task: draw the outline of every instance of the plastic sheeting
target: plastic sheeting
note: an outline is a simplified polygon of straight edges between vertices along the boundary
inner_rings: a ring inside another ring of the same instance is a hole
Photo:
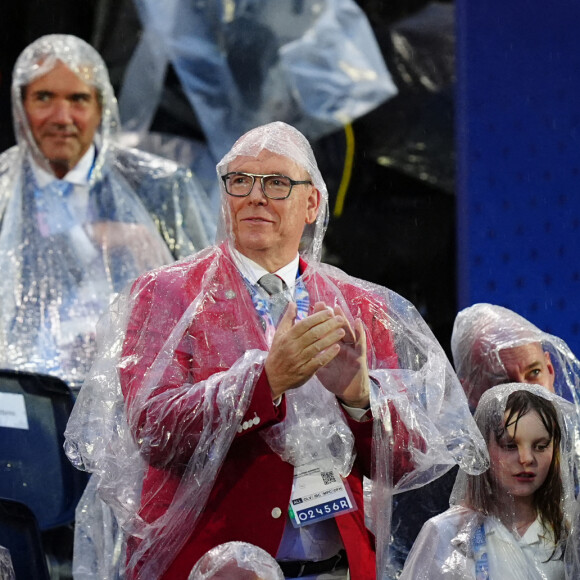
[[[215,230],[215,222],[209,211],[206,195],[190,171],[158,157],[118,146],[114,141],[119,126],[117,105],[104,63],[96,51],[82,40],[69,35],[49,35],[39,39],[26,48],[17,61],[13,72],[12,103],[17,145],[0,155],[0,269],[2,273],[0,292],[3,298],[0,308],[0,366],[57,375],[75,388],[80,385],[95,353],[95,326],[101,314],[108,306],[112,295],[141,273],[187,255],[207,245]],[[58,63],[63,63],[85,83],[96,88],[101,108],[101,122],[94,137],[96,152],[87,185],[68,185],[66,181],[54,179],[41,189],[37,173],[42,169],[53,175],[50,165],[35,142],[23,104],[23,89],[31,82],[52,71]]]
[[[568,543],[565,555],[566,575],[566,580],[573,580],[580,577],[580,495],[577,495],[574,513],[572,520]],[[577,427],[580,426],[580,406],[576,404],[576,412],[575,423]],[[577,456],[580,456],[580,450],[577,450]],[[578,476],[575,484],[578,486]]]
[[[196,565],[189,576],[189,580],[209,580],[221,578],[235,578],[239,580],[284,580],[283,574],[275,559],[266,552],[256,546],[242,542],[231,542],[217,546],[208,552]]]
[[[455,3],[430,2],[414,14],[391,25],[383,42],[385,58],[399,92],[396,96],[374,111],[359,124],[367,134],[366,151],[379,164],[399,171],[449,194],[453,194],[455,189],[454,96],[455,68]]]
[[[10,554],[7,548],[0,546],[0,577],[4,580],[15,580],[15,575]]]
[[[110,506],[101,500],[97,493],[99,481],[98,476],[91,476],[75,511],[75,522],[73,552],[73,566],[72,571],[74,580],[123,580],[125,576],[126,553],[125,540],[123,533]]]
[[[239,135],[258,125],[277,120],[288,122],[300,129],[312,140],[329,133],[366,113],[397,92],[388,72],[366,16],[353,0],[308,0],[297,2],[274,3],[263,0],[226,0],[218,2],[175,0],[159,3],[153,0],[141,0],[137,3],[144,30],[142,38],[127,69],[120,101],[124,128],[142,133],[148,130],[161,96],[167,63],[172,64],[202,127],[214,159],[220,159]]]
[[[565,556],[566,578],[568,580],[573,580],[580,577],[580,497],[578,497],[576,501],[574,516],[572,519],[572,524],[570,532]]]
[[[491,465],[487,472],[476,476],[459,473],[451,500],[452,508],[427,522],[420,534],[407,560],[401,579],[423,580],[493,578],[533,579],[564,578],[563,556],[574,507],[574,479],[575,459],[568,425],[570,417],[575,415],[574,405],[540,386],[517,383],[511,383],[492,388],[482,396],[475,415],[476,421],[488,443]]]
[[[452,354],[456,371],[473,409],[485,390],[498,384],[519,380],[526,382],[542,384],[551,389],[564,398],[574,402],[580,410],[579,388],[580,384],[580,362],[564,341],[558,337],[542,331],[523,317],[508,309],[497,305],[482,303],[478,303],[466,308],[458,313],[454,325],[451,341]],[[535,363],[533,367],[527,369],[525,380],[519,379],[514,375],[519,373],[516,361],[526,360],[528,364]],[[550,364],[553,370],[550,374]]]
[[[302,386],[285,393],[285,420],[261,424],[259,416],[250,413],[264,394],[258,387],[270,346],[251,298],[251,291],[231,255],[235,244],[229,203],[224,191],[218,234],[219,244],[176,264],[141,277],[132,290],[119,295],[102,326],[99,354],[75,406],[66,431],[66,452],[76,466],[98,475],[98,496],[110,506],[118,523],[130,539],[129,576],[143,578],[159,578],[202,524],[212,490],[229,467],[228,450],[249,444],[244,433],[253,422],[266,445],[265,458],[275,454],[296,467],[315,458],[326,461],[347,478],[357,460],[354,437],[339,402],[315,375]],[[354,319],[361,319],[367,341],[367,361],[371,382],[371,405],[374,422],[372,450],[372,481],[369,523],[377,539],[378,578],[382,576],[388,552],[391,494],[428,483],[458,462],[468,473],[479,473],[487,467],[487,450],[467,407],[463,391],[441,347],[412,304],[387,289],[354,278],[319,262],[327,219],[328,193],[307,140],[299,132],[283,123],[272,123],[243,136],[218,166],[218,175],[226,174],[228,164],[239,156],[257,156],[263,149],[287,157],[308,172],[322,199],[316,221],[305,229],[299,253],[308,265],[296,282],[307,290],[310,312],[317,301],[341,308],[354,328]],[[407,460],[412,469],[402,474],[398,467]],[[141,500],[164,496],[162,503]],[[392,479],[397,468],[399,480]]]

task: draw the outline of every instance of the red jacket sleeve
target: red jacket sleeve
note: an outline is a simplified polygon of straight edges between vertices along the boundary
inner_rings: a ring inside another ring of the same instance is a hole
[[[120,378],[134,434],[142,452],[151,463],[160,467],[171,463],[186,464],[199,441],[199,434],[204,430],[218,429],[223,422],[232,418],[237,409],[222,404],[220,389],[231,377],[230,368],[251,348],[265,350],[263,335],[255,319],[256,315],[250,300],[247,310],[242,295],[235,304],[220,295],[207,298],[209,303],[195,319],[195,324],[183,328],[182,336],[174,336],[183,315],[199,293],[199,284],[192,283],[203,276],[197,269],[191,285],[184,281],[185,275],[179,271],[158,271],[137,281],[133,289],[134,304],[129,319],[123,346]],[[262,368],[256,362],[254,382],[249,405],[241,422],[242,429],[235,436],[241,437],[283,419],[286,404],[275,406],[272,401],[270,388]],[[258,327],[257,339],[251,333],[252,327]],[[216,287],[228,288],[229,279]],[[148,374],[152,372],[160,374],[152,379]],[[212,387],[207,387],[207,379],[212,379]],[[166,363],[159,363],[166,356]],[[145,386],[150,378],[151,386]]]

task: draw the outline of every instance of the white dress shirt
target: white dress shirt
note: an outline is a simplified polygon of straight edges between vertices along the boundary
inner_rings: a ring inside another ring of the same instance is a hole
[[[89,181],[96,153],[95,145],[91,146],[75,166],[61,180],[73,185],[74,189],[68,200],[70,204],[70,209],[76,218],[79,225],[75,226],[69,233],[77,252],[81,254],[88,260],[94,259],[98,254],[87,234],[90,230],[90,226],[87,222],[88,218],[89,192]],[[35,162],[33,157],[29,154],[29,161],[35,179],[39,187],[45,187],[57,179],[53,173],[47,171]],[[79,224],[85,224],[84,228]]]
[[[257,285],[260,278],[270,272],[237,250],[232,247],[232,255],[237,268],[248,281],[255,285]],[[293,260],[278,270],[272,273],[281,278],[285,283],[291,295],[293,296],[299,264],[299,256],[298,252]]]
[[[510,557],[512,551],[518,547],[533,567],[547,580],[565,580],[564,561],[557,558],[560,554],[556,553],[553,559],[549,559],[552,555],[555,547],[551,534],[544,531],[538,517],[521,538],[518,538],[498,521],[488,518],[485,524],[486,538],[490,559],[490,578],[508,578],[512,575],[511,571],[517,560]]]

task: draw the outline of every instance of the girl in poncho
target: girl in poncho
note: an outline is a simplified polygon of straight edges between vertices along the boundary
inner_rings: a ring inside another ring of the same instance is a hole
[[[488,445],[491,465],[489,470],[479,476],[469,476],[460,472],[452,496],[450,509],[426,522],[410,553],[401,578],[417,580],[426,579],[522,579],[553,580],[565,578],[563,555],[565,550],[573,499],[572,477],[573,463],[568,445],[569,438],[564,417],[573,413],[573,405],[539,386],[513,383],[492,388],[482,396],[475,417]]]

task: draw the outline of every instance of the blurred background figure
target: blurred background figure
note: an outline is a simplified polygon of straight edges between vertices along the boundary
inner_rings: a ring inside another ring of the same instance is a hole
[[[0,283],[0,367],[56,375],[73,388],[78,390],[94,355],[96,323],[112,296],[140,273],[189,254],[207,245],[214,232],[214,220],[209,212],[206,195],[190,171],[168,160],[114,144],[119,122],[116,101],[105,65],[96,51],[84,41],[71,35],[50,35],[39,39],[24,50],[13,69],[12,108],[17,145],[0,155],[0,267],[3,273]]]
[[[144,271],[172,262],[206,246],[214,235],[215,219],[211,216],[207,196],[190,169],[148,153],[120,146],[116,141],[120,126],[116,100],[104,61],[93,47],[76,36],[59,34],[39,37],[20,54],[12,70],[12,119],[17,143],[0,156],[0,367],[36,375],[22,381],[37,385],[39,403],[22,401],[22,413],[32,425],[43,425],[43,444],[57,450],[51,470],[43,473],[47,480],[31,479],[38,442],[23,436],[33,430],[11,429],[4,437],[2,496],[28,501],[30,507],[46,504],[48,513],[56,513],[61,504],[75,506],[83,486],[59,467],[67,464],[62,449],[63,428],[54,425],[65,424],[74,396],[79,390],[94,357],[97,320],[118,291]],[[72,551],[72,525],[64,519],[41,532],[53,575],[67,577]],[[4,380],[1,389],[5,397],[26,397],[10,391],[15,387]],[[59,378],[63,385],[48,381],[46,374]],[[40,409],[49,409],[42,420],[35,413]]]
[[[197,563],[189,576],[189,580],[226,580],[230,579],[243,580],[283,580],[284,576],[275,559],[264,550],[254,545],[243,542],[229,542],[215,547],[206,553]]]
[[[362,116],[395,94],[397,90],[387,69],[366,15],[353,0],[283,2],[275,6],[264,0],[248,0],[213,4],[175,0],[160,5],[152,0],[136,0],[136,5],[143,28],[143,33],[128,65],[120,98],[121,117],[125,128],[142,134],[148,131],[161,99],[167,66],[171,64],[206,136],[211,156],[216,161],[222,157],[239,135],[258,125],[274,120],[286,121],[307,134],[313,140],[342,128],[344,123]]]

